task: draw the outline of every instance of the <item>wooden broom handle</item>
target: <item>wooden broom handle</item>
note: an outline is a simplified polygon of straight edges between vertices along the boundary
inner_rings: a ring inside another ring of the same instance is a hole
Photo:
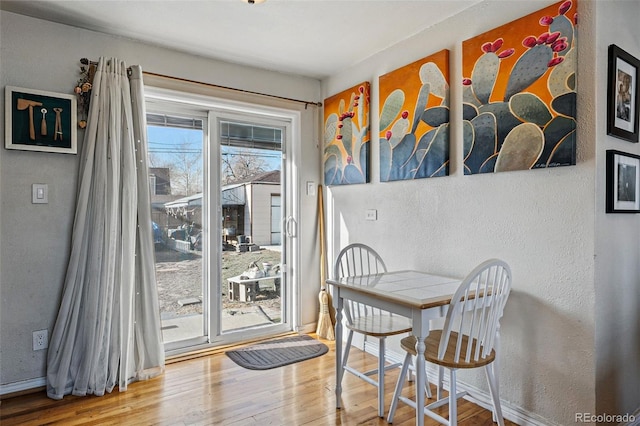
[[[320,249],[320,271],[321,289],[326,289],[326,275],[325,246],[324,217],[323,194],[322,185],[318,185],[318,217],[319,227]]]

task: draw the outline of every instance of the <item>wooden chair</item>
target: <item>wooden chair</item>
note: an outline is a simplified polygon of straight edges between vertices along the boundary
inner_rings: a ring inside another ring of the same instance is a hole
[[[342,361],[344,370],[377,387],[378,391],[378,417],[384,417],[384,372],[389,369],[399,367],[399,363],[386,365],[385,354],[385,338],[389,336],[410,332],[412,328],[410,319],[360,303],[345,300],[344,307],[345,325],[349,331]],[[386,272],[386,267],[380,255],[373,249],[363,244],[353,243],[341,250],[336,259],[334,266],[334,278],[374,274]],[[348,365],[348,359],[354,333],[359,333],[365,336],[365,342],[368,335],[377,338],[379,343],[379,350],[378,365],[376,369],[362,372]],[[377,380],[371,379],[372,375],[377,375]]]
[[[491,259],[477,266],[462,282],[453,297],[446,316],[443,330],[432,330],[425,342],[425,360],[439,366],[438,400],[426,406],[424,414],[446,425],[457,425],[457,399],[464,396],[467,392],[456,392],[456,370],[484,367],[494,407],[494,417],[500,426],[504,426],[498,391],[498,383],[496,379],[496,349],[499,345],[499,321],[503,314],[503,310],[510,292],[511,282],[511,272],[509,266],[501,260]],[[412,356],[416,355],[416,337],[410,336],[401,340],[401,347],[407,352],[395,390],[387,422],[392,423],[398,400],[416,408],[416,402],[401,395],[402,387]],[[449,395],[446,399],[441,396],[443,368],[450,369],[450,384]],[[449,416],[448,420],[432,411],[433,409],[449,403]]]

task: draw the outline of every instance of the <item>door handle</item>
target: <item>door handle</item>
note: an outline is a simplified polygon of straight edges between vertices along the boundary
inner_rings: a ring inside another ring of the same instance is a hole
[[[297,222],[292,216],[288,216],[286,220],[285,227],[286,236],[290,238],[294,238],[296,235]]]

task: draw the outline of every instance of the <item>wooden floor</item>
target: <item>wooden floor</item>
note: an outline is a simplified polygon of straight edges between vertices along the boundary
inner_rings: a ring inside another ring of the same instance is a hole
[[[262,371],[248,370],[238,366],[222,352],[168,364],[164,375],[148,381],[132,383],[126,392],[115,391],[102,397],[80,397],[68,396],[59,401],[48,399],[44,391],[2,400],[0,406],[0,422],[3,426],[55,424],[74,425],[88,424],[149,425],[358,425],[387,425],[387,421],[376,416],[376,388],[353,376],[345,373],[343,384],[343,409],[336,409],[334,392],[335,342],[323,341],[331,348],[328,354],[314,359],[274,369]],[[491,412],[467,401],[461,399],[458,404],[459,425],[492,425]],[[393,425],[415,425],[414,410],[400,402]],[[349,362],[363,363],[365,368],[375,368],[377,358],[353,349]],[[386,373],[387,413],[399,369]],[[414,387],[413,382],[405,385],[405,395],[413,395]],[[427,417],[425,425],[438,424]],[[446,406],[441,414],[447,417]]]

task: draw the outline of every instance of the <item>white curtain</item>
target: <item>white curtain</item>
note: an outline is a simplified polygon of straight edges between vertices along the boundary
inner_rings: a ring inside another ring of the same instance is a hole
[[[134,65],[128,78],[126,63],[113,59],[100,58],[94,78],[88,122],[82,148],[76,211],[72,240],[72,248],[59,312],[50,341],[47,363],[47,396],[57,400],[68,394],[83,396],[88,394],[103,395],[117,386],[123,392],[129,383],[157,376],[164,371],[164,355],[156,284],[148,178],[146,121],[141,68]]]

